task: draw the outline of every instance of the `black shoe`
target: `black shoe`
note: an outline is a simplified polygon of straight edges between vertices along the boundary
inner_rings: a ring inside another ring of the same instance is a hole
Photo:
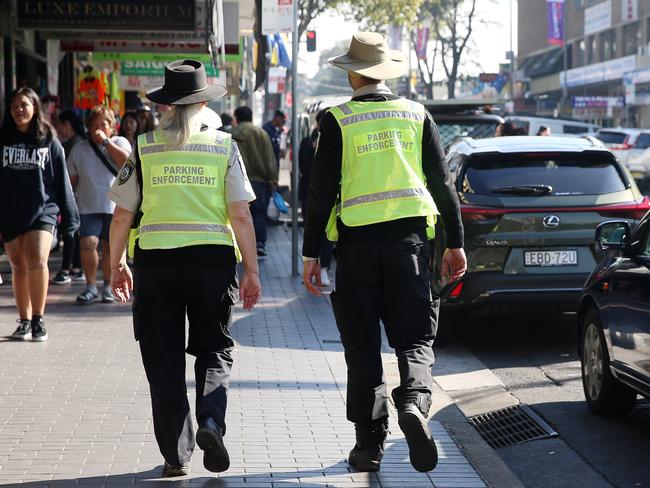
[[[261,245],[258,245],[257,248],[257,253],[258,257],[263,257],[267,256],[267,253],[265,249],[265,246]]]
[[[54,284],[60,285],[70,283],[72,280],[70,273],[66,270],[60,270],[54,277],[51,281]]]
[[[173,477],[184,476],[188,474],[188,462],[180,465],[174,465],[170,464],[165,461],[163,467],[163,477]]]
[[[204,451],[203,465],[208,471],[215,472],[222,472],[227,470],[230,465],[229,455],[223,441],[223,436],[221,427],[216,424],[212,418],[209,417],[199,422],[199,428],[196,434],[196,442],[200,448]]]
[[[22,340],[26,341],[32,339],[32,332],[31,321],[27,319],[19,319],[17,321],[19,325],[15,331],[10,337],[14,340]]]
[[[32,340],[36,342],[44,342],[48,339],[48,335],[46,330],[44,324],[43,318],[39,316],[35,316],[31,321],[32,335]]]
[[[384,453],[384,447],[388,431],[388,424],[387,419],[373,422],[355,423],[356,437],[356,444],[349,454],[348,461],[350,465],[360,471],[369,472],[377,472],[380,468],[380,463]]]
[[[407,403],[398,407],[398,423],[405,436],[409,449],[409,455],[412,466],[418,471],[423,472],[431,471],[436,467],[438,459],[437,450],[428,426],[427,420],[415,403]]]

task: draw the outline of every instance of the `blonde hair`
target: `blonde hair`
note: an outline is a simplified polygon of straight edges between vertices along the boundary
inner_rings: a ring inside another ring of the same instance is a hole
[[[115,130],[116,122],[115,114],[112,109],[104,105],[97,105],[91,109],[86,119],[86,125],[88,129],[96,118],[102,117],[106,120],[113,131]]]
[[[168,149],[177,149],[186,144],[189,140],[192,134],[200,131],[202,121],[198,115],[205,104],[202,103],[186,105],[173,105],[171,109],[162,116],[160,123],[160,128],[164,133],[166,137],[166,145]]]

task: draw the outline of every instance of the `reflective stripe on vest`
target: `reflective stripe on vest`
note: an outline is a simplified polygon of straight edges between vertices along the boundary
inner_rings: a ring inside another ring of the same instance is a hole
[[[195,245],[210,244],[235,246],[236,254],[240,257],[229,222],[225,194],[225,178],[227,171],[231,140],[229,135],[210,129],[193,135],[188,143],[178,148],[170,149],[166,144],[166,135],[159,131],[149,132],[138,137],[138,148],[142,165],[142,216],[139,229],[139,244],[142,249],[170,249]]]
[[[140,233],[145,234],[151,232],[211,232],[225,234],[230,234],[231,231],[229,227],[224,225],[210,224],[150,224],[140,226]]]
[[[346,226],[360,226],[417,216],[426,217],[429,224],[428,235],[433,238],[433,223],[438,212],[432,197],[426,186],[426,182],[422,167],[422,143],[425,115],[425,109],[421,104],[408,100],[401,99],[381,102],[367,102],[351,101],[330,110],[340,126],[342,137],[342,162],[341,185],[338,204],[333,210],[328,223],[327,233],[330,240],[337,240],[336,220],[338,216]]]

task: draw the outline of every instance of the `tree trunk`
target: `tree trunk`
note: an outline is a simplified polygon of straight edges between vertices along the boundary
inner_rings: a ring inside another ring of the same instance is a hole
[[[447,81],[447,85],[448,97],[450,99],[455,99],[455,91],[456,77],[454,76],[450,76]]]
[[[433,88],[434,84],[432,80],[431,82],[427,83],[426,84],[426,93],[427,99],[432,100],[433,100],[434,97],[433,92]]]

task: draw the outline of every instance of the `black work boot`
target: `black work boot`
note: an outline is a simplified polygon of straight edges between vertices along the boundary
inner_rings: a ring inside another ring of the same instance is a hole
[[[359,423],[355,423],[356,437],[356,443],[354,447],[350,452],[348,460],[350,465],[360,471],[369,472],[379,471],[380,463],[384,453],[384,447],[388,431],[388,419],[374,421]]]
[[[424,472],[431,471],[436,467],[438,459],[437,450],[428,425],[427,417],[431,402],[428,395],[421,394],[416,397],[402,399],[396,402],[398,410],[398,423],[405,436],[409,449],[409,455],[411,464],[417,471]]]
[[[215,472],[222,472],[227,470],[230,464],[229,455],[223,441],[223,434],[222,429],[210,416],[199,421],[199,428],[196,434],[196,443],[204,452],[203,464],[208,471]]]

